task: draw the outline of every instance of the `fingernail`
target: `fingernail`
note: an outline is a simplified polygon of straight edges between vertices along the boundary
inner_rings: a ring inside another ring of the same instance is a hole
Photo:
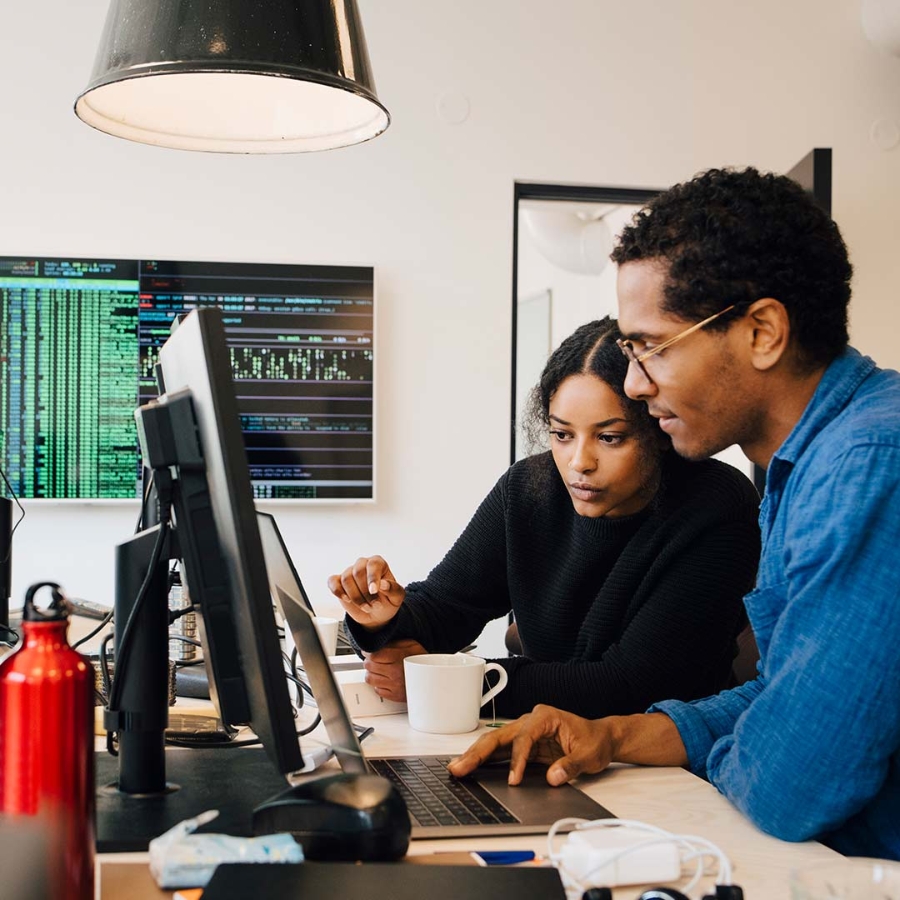
[[[373,600],[370,605],[370,609],[377,611],[380,611],[383,607],[383,603],[379,600]]]
[[[360,605],[360,609],[367,613],[371,613],[373,610],[371,605],[367,603],[364,603]]]
[[[381,579],[380,586],[382,591],[387,591],[390,587],[390,582],[385,579]]]
[[[369,593],[374,595],[378,593],[378,586],[374,581],[369,583],[368,587]]]

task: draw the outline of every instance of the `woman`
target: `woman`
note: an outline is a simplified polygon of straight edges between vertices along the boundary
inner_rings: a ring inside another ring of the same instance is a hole
[[[627,363],[615,342],[619,334],[614,320],[607,318],[582,326],[552,354],[533,393],[531,420],[549,434],[551,450],[514,463],[490,492],[450,551],[425,580],[402,587],[382,557],[363,558],[327,583],[347,611],[347,630],[366,656],[367,680],[386,699],[405,700],[402,659],[417,652],[455,652],[475,639],[488,621],[514,612],[524,655],[496,660],[508,670],[509,684],[495,699],[497,715],[516,717],[542,702],[589,717],[643,711],[654,701],[668,698],[695,699],[718,691],[727,683],[737,635],[744,623],[742,596],[752,587],[759,555],[758,496],[750,481],[735,469],[717,461],[690,462],[677,457],[644,406],[623,394]]]

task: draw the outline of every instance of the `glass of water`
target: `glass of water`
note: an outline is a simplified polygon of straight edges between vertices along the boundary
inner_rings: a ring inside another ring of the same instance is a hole
[[[900,900],[900,863],[885,860],[862,858],[846,858],[809,868],[799,869],[791,873],[791,900]]]

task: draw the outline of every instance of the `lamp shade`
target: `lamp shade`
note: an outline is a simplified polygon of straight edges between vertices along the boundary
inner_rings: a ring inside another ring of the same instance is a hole
[[[89,83],[75,102],[76,116],[101,131],[131,140],[173,148],[238,153],[273,153],[320,150],[350,145],[373,138],[389,127],[390,115],[377,97],[356,0],[112,0]]]

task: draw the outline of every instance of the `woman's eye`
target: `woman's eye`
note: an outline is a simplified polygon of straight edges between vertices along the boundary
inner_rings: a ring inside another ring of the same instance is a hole
[[[611,445],[616,445],[621,444],[627,436],[622,434],[604,433],[599,435],[598,438],[600,442]]]
[[[557,430],[551,430],[550,433],[551,437],[558,441],[564,441],[568,440],[570,436],[565,432]]]

